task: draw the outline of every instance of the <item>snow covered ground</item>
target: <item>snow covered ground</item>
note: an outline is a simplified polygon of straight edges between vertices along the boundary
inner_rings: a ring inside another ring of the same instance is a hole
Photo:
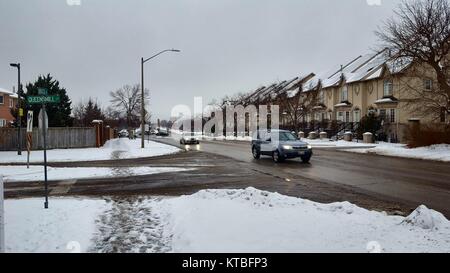
[[[450,252],[450,222],[441,214],[422,206],[407,217],[391,216],[378,212],[365,210],[347,202],[330,204],[322,204],[296,198],[288,197],[279,194],[260,191],[252,188],[244,190],[211,190],[201,191],[193,195],[164,200],[156,204],[154,211],[162,212],[160,217],[165,223],[165,235],[171,238],[171,247],[173,252],[367,252],[371,251],[392,252]]]
[[[6,252],[34,253],[39,252],[86,252],[92,244],[92,239],[97,231],[96,219],[110,206],[106,201],[97,199],[55,198],[50,199],[48,210],[43,209],[43,199],[32,198],[34,199],[5,200],[5,218],[6,226],[5,230],[6,246]]]
[[[48,162],[60,162],[83,161],[108,160],[115,159],[124,159],[159,156],[163,155],[176,153],[180,151],[178,148],[172,146],[150,141],[151,142],[145,141],[145,149],[140,149],[141,139],[130,140],[126,138],[122,138],[118,139],[114,139],[107,142],[104,147],[98,148],[70,149],[63,149],[47,150]],[[10,151],[6,152],[0,152],[0,163],[26,163],[27,156],[25,151],[22,156],[18,156],[17,152]],[[43,162],[43,151],[31,151],[30,162]]]
[[[450,162],[450,144],[446,144],[434,145],[426,147],[415,148],[411,149],[407,147],[403,144],[394,144],[390,143],[380,142],[374,148],[366,149],[354,149],[348,150],[349,152],[360,153],[377,154],[382,155],[399,157],[420,159],[442,161],[446,162]]]
[[[161,167],[122,167],[108,168],[104,167],[82,168],[61,168],[47,167],[48,175],[48,180],[52,181],[59,180],[69,180],[78,179],[97,178],[120,177],[149,175],[159,173],[175,172],[188,171],[193,169],[183,168]],[[14,182],[21,181],[19,182],[34,181],[44,181],[44,166],[31,166],[28,170],[26,166],[0,166],[0,176],[4,177],[6,182]]]
[[[252,188],[242,190],[205,190],[189,196],[169,198],[137,197],[133,200],[112,200],[106,201],[93,199],[51,198],[49,210],[42,210],[42,199],[6,200],[6,225],[7,251],[12,252],[69,252],[68,246],[81,246],[80,251],[104,252],[296,252],[450,252],[450,223],[443,215],[420,205],[409,217],[389,216],[384,213],[366,210],[347,202],[328,204],[324,204],[262,191]]]

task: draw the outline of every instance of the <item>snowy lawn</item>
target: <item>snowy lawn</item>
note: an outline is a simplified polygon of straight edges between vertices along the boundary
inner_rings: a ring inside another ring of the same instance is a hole
[[[97,178],[120,177],[137,176],[148,175],[160,173],[174,172],[189,171],[194,169],[184,168],[160,167],[120,167],[112,168],[100,167],[86,168],[82,167],[78,168],[61,168],[47,167],[48,175],[48,180],[52,181],[59,180],[69,180],[78,179]],[[0,176],[4,176],[6,182],[14,182],[21,181],[19,182],[32,181],[44,181],[44,166],[31,166],[28,170],[26,166],[0,166]]]
[[[371,251],[392,252],[450,252],[450,222],[441,214],[422,206],[408,217],[391,216],[378,212],[365,210],[347,202],[330,204],[322,204],[296,198],[288,197],[279,194],[260,191],[252,188],[244,190],[208,190],[199,192],[193,195],[164,200],[157,204],[154,211],[161,211],[161,220],[166,222],[164,233],[171,238],[171,247],[173,252],[366,252]]]
[[[442,161],[446,162],[450,162],[450,145],[448,144],[432,145],[432,146],[416,148],[411,149],[407,147],[403,144],[394,144],[390,143],[380,142],[375,148],[365,149],[355,149],[347,150],[348,152],[361,153],[375,154],[382,155],[399,157],[420,159]]]
[[[87,161],[120,159],[124,159],[159,156],[176,153],[180,151],[178,148],[172,146],[150,141],[151,142],[145,141],[145,149],[140,148],[141,143],[140,139],[131,140],[124,138],[114,139],[107,142],[104,147],[98,148],[68,149],[60,149],[50,150],[47,152],[48,162],[55,162]],[[22,156],[18,156],[17,152],[11,151],[6,152],[0,152],[0,163],[26,163],[27,159],[27,154],[25,151]],[[31,151],[30,162],[43,162],[43,151]]]
[[[6,226],[5,230],[6,248],[6,252],[23,252],[27,253],[46,252],[68,252],[77,251],[84,252],[88,250],[92,243],[92,239],[97,231],[96,219],[110,206],[105,200],[93,199],[59,198],[51,198],[49,204],[50,209],[43,209],[43,199],[31,199],[5,200],[5,218]]]
[[[243,190],[205,190],[192,195],[170,198],[137,197],[133,200],[113,200],[107,201],[92,199],[50,198],[50,210],[43,210],[43,199],[6,200],[6,244],[8,252],[68,252],[80,245],[79,251],[103,252],[274,252],[450,252],[450,223],[443,215],[420,205],[409,217],[389,216],[384,213],[367,210],[346,202],[329,204],[324,204],[262,191],[252,188]]]

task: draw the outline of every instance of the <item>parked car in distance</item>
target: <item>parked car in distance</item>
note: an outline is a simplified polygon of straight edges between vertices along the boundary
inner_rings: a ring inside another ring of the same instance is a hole
[[[191,144],[198,144],[200,143],[200,139],[199,134],[198,134],[194,132],[183,132],[181,136],[180,143],[180,144],[184,145]]]
[[[305,163],[308,163],[313,155],[312,148],[309,144],[299,139],[292,132],[283,130],[275,130],[267,131],[259,130],[254,136],[252,142],[252,154],[255,159],[259,159],[261,155],[271,156],[274,162],[278,163],[282,162],[286,159],[299,158]]]
[[[155,135],[159,132],[158,131],[157,129],[151,129],[149,133],[151,134],[149,135]]]
[[[157,131],[156,136],[165,136],[163,137],[169,136],[169,132],[168,129],[164,128],[158,128]]]
[[[124,129],[120,131],[119,134],[119,138],[122,138],[129,137],[129,132],[125,129]]]

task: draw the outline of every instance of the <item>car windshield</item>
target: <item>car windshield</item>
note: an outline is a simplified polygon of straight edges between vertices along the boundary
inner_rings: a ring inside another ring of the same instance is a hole
[[[279,135],[279,140],[282,141],[293,141],[297,140],[297,137],[293,134],[290,132],[280,132]]]

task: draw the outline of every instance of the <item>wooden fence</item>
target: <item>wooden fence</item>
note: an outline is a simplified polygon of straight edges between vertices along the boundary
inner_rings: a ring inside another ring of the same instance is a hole
[[[49,128],[47,138],[47,149],[79,148],[96,147],[96,130],[94,127],[90,128],[68,127],[61,128]],[[14,128],[0,128],[0,151],[10,151],[17,150],[18,144],[18,130]],[[32,150],[38,150],[43,149],[43,137],[38,128],[34,128],[32,133],[33,137]],[[22,150],[26,152],[26,129],[22,129],[21,133],[22,146]]]

